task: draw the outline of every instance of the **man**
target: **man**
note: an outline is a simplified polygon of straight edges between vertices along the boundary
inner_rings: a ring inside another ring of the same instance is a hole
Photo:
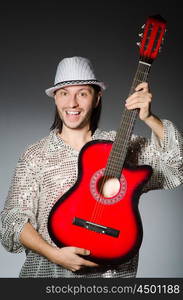
[[[100,114],[102,92],[105,88],[105,84],[96,79],[91,63],[88,59],[81,57],[70,57],[62,60],[57,68],[54,86],[46,90],[47,95],[55,99],[56,110],[55,119],[49,135],[29,147],[22,155],[18,163],[5,205],[4,209],[1,214],[1,220],[0,235],[3,246],[10,252],[17,252],[26,251],[26,260],[20,272],[20,277],[136,277],[138,262],[138,254],[126,263],[114,267],[109,265],[103,266],[90,261],[87,257],[90,253],[90,249],[78,248],[74,246],[58,248],[50,238],[47,227],[48,217],[51,209],[58,199],[77,181],[77,164],[79,151],[88,142],[96,139],[115,140],[115,131],[103,131],[97,128]],[[139,118],[152,129],[152,135],[150,140],[133,135],[129,147],[128,160],[135,164],[147,164],[152,166],[154,173],[142,192],[153,189],[174,188],[183,182],[182,135],[170,121],[160,119],[151,113],[150,107],[152,96],[149,92],[148,84],[144,82],[136,86],[136,91],[127,99],[125,105],[128,110],[139,108]],[[107,185],[105,192],[107,194],[113,193]]]

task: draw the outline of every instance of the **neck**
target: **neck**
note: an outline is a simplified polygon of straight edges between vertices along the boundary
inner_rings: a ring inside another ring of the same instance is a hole
[[[112,147],[108,161],[107,166],[105,170],[105,175],[108,176],[113,177],[120,178],[122,169],[124,164],[128,148],[129,143],[134,126],[136,118],[138,113],[138,109],[131,110],[127,110],[126,107],[123,112],[122,117],[119,128],[117,132],[115,140]],[[140,82],[147,81],[148,75],[150,71],[150,64],[144,63],[140,61],[139,62],[135,76],[129,94],[133,93],[135,88]]]
[[[87,142],[91,141],[91,131],[89,130],[89,126],[79,129],[71,129],[64,126],[64,123],[63,125],[62,132],[59,134],[60,136],[64,141],[64,142],[68,144],[72,147],[77,150],[80,150]]]

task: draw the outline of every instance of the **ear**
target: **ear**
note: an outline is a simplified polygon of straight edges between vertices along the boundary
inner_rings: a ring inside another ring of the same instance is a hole
[[[96,97],[96,100],[95,107],[97,107],[102,96],[102,92],[101,91],[99,92],[98,93]]]
[[[56,104],[56,98],[57,98],[56,94],[57,94],[55,90],[54,95],[54,100]]]

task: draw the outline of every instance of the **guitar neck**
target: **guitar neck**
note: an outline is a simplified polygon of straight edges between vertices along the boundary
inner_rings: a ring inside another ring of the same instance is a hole
[[[138,109],[130,110],[128,110],[125,108],[122,114],[122,116],[119,128],[117,131],[116,137],[109,157],[105,171],[105,176],[120,178],[127,152],[129,143],[133,130],[138,113]],[[142,82],[146,82],[147,81],[150,70],[151,64],[141,61],[139,61],[138,65],[131,88],[129,94],[130,95],[133,93],[137,85]]]

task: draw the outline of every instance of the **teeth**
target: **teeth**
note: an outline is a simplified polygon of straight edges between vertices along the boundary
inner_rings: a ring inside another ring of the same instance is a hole
[[[80,113],[81,112],[75,112],[77,111],[73,112],[75,111],[66,111],[67,115],[68,114],[76,115]]]

